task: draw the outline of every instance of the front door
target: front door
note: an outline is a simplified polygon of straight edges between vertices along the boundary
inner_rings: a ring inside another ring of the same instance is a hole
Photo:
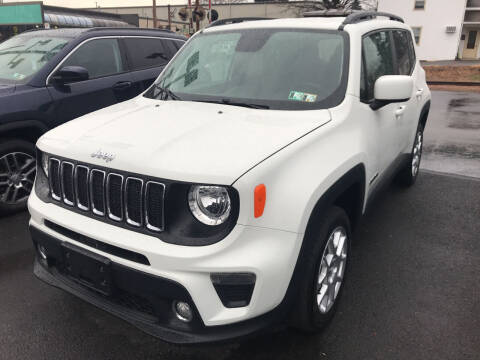
[[[129,99],[135,96],[131,75],[128,71],[124,57],[117,39],[113,38],[103,38],[88,41],[75,50],[60,66],[80,66],[86,68],[89,74],[89,80],[63,85],[49,84],[48,89],[54,101],[56,125],[58,125],[88,113]]]
[[[406,104],[398,103],[393,103],[376,110],[372,110],[369,105],[374,99],[374,86],[377,79],[385,75],[393,75],[397,74],[393,57],[393,46],[392,39],[389,29],[370,33],[363,37],[362,44],[363,59],[360,98],[362,103],[356,113],[363,126],[368,129],[369,139],[367,143],[370,160],[367,171],[369,185],[375,185],[401,153],[400,134],[403,115],[400,112],[405,110]]]
[[[467,36],[466,40],[464,43],[464,47],[463,52],[462,59],[478,59],[478,52],[480,37],[477,30],[469,30]]]

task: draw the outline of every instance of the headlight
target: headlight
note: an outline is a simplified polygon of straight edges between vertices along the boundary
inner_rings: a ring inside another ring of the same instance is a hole
[[[231,210],[231,201],[227,189],[221,186],[213,186],[193,185],[190,189],[188,199],[190,209],[196,219],[205,224],[210,225],[219,225],[225,222],[225,220],[229,217]]]
[[[48,177],[49,159],[47,154],[43,153],[41,155],[41,166],[43,170],[45,175]]]

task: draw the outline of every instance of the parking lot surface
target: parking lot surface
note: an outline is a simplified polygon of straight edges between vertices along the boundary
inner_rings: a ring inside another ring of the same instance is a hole
[[[469,176],[480,177],[480,93],[433,91],[432,96],[432,106],[425,131],[424,152],[421,166],[426,169]]]
[[[307,336],[288,330],[225,344],[183,347],[170,345],[156,339],[70,295],[42,283],[32,275],[33,253],[27,230],[28,215],[24,213],[0,220],[0,359],[284,359],[478,359],[480,352],[480,237],[480,180],[423,172],[414,188],[405,190],[393,185],[379,196],[357,231],[349,277],[338,313],[323,334]]]

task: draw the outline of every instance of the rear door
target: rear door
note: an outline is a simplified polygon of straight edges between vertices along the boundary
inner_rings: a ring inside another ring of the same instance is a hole
[[[165,66],[170,60],[179,48],[175,43],[176,40],[166,38],[150,37],[127,37],[122,39],[125,47],[130,68],[132,71],[131,75],[134,83],[135,92],[140,93],[148,88],[159,75]]]
[[[397,71],[398,75],[403,75],[412,76],[414,81],[414,88],[410,98],[407,102],[398,105],[404,107],[404,115],[398,119],[400,151],[405,152],[410,152],[416,128],[418,124],[422,96],[422,91],[416,83],[415,68],[416,59],[414,54],[412,37],[409,31],[401,29],[397,29],[392,31],[395,47],[395,55]]]
[[[119,39],[112,37],[87,40],[69,54],[60,64],[58,69],[67,66],[80,66],[86,68],[89,74],[89,80],[64,85],[50,84],[47,87],[54,101],[54,105],[57,125],[88,113],[131,98],[135,95],[131,76],[128,72],[125,56],[121,50]]]

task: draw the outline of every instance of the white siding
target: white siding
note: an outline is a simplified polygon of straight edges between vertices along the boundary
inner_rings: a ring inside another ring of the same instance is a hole
[[[462,25],[465,12],[466,0],[425,0],[425,10],[414,10],[414,6],[415,0],[379,0],[378,11],[384,11],[396,14],[404,18],[405,22],[412,27],[422,27],[420,42],[417,48],[418,57],[422,60],[451,60],[455,59],[458,52],[460,37],[462,30]],[[446,26],[456,26],[456,32],[453,34],[446,33]]]

